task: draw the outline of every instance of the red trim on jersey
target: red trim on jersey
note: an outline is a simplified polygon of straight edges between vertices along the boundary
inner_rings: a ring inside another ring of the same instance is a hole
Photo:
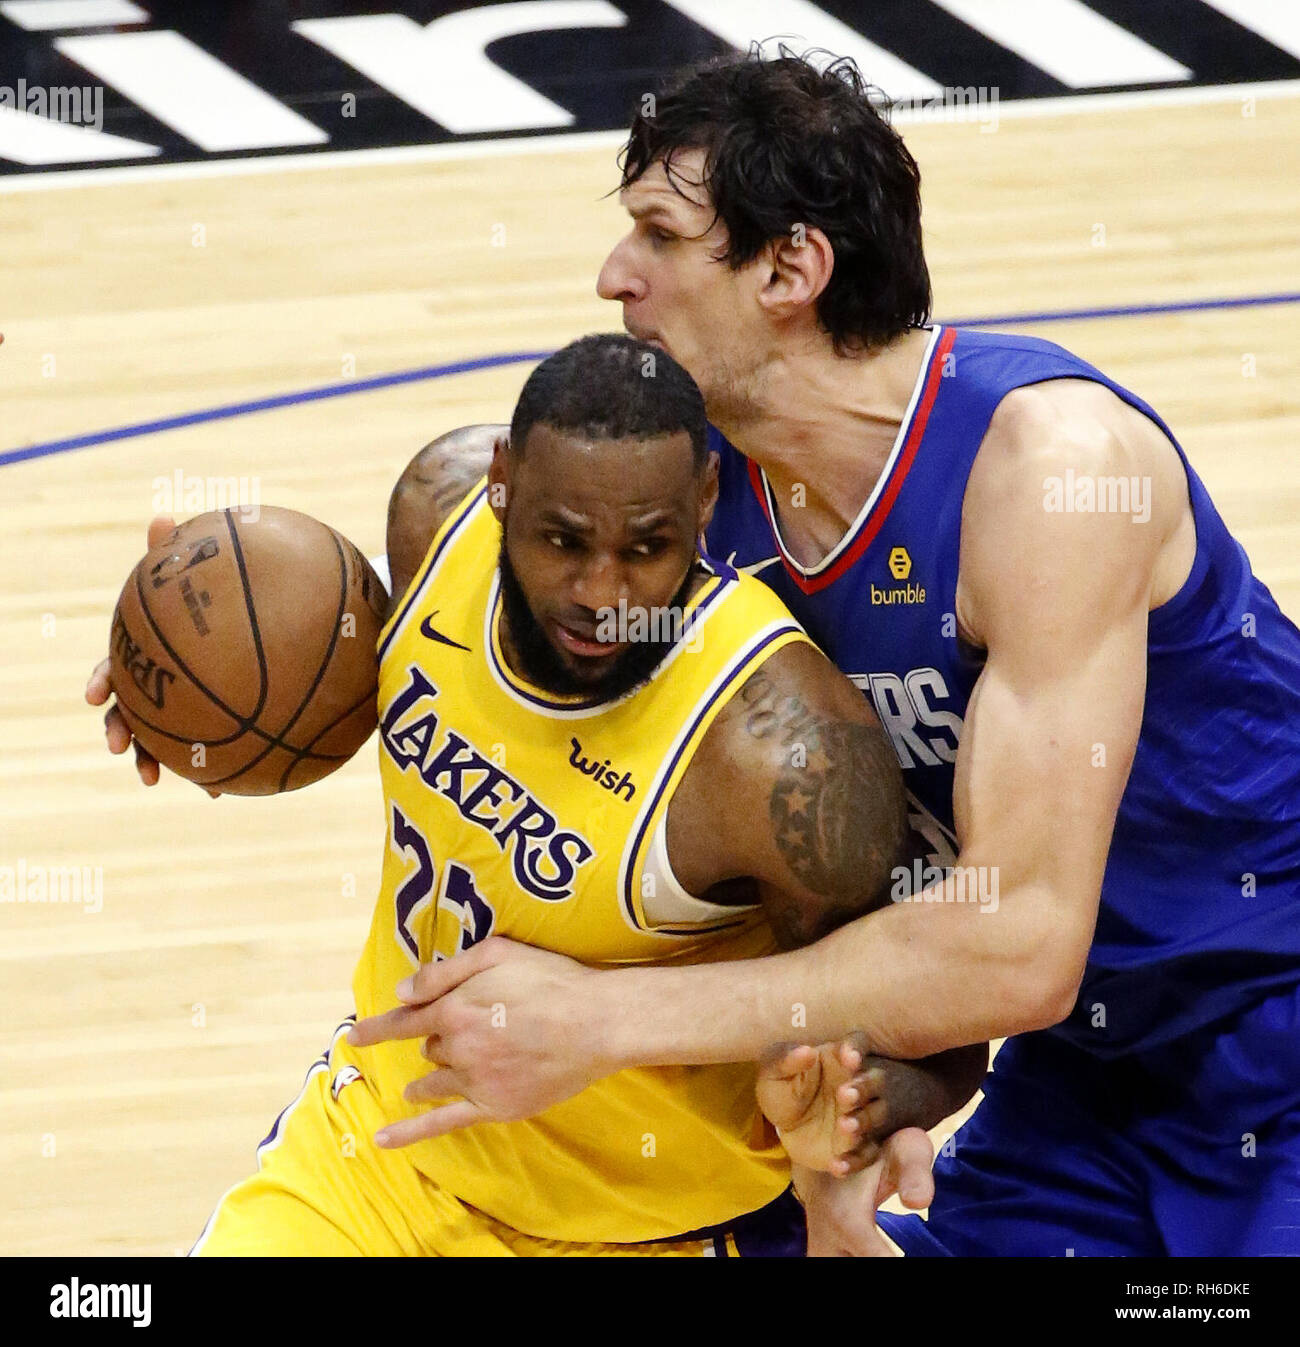
[[[759,468],[755,460],[746,457],[746,463],[749,481],[760,506],[772,529],[775,538],[775,524],[768,509],[765,493]]]
[[[782,563],[790,577],[803,593],[812,594],[826,588],[850,569],[875,539],[889,514],[915,458],[937,395],[945,357],[955,343],[956,329],[947,326],[934,350],[921,399],[914,414],[904,446],[886,488],[850,546],[827,571],[810,576],[802,575],[790,562],[779,540],[776,523],[769,508],[759,467],[751,458],[747,463],[749,480],[778,545]]]

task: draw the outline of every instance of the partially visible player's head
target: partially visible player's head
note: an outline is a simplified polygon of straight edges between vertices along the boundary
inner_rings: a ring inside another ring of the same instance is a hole
[[[909,151],[868,97],[868,88],[851,60],[837,60],[824,68],[782,50],[779,59],[763,60],[756,51],[691,69],[636,117],[621,155],[623,203],[634,225],[607,258],[596,287],[603,298],[622,301],[627,330],[660,343],[693,373],[712,412],[722,411],[781,345],[825,338],[838,354],[879,346],[928,320],[932,292],[922,248],[918,168]]]
[[[614,698],[643,682],[671,647],[673,631],[662,615],[682,607],[692,586],[697,539],[710,518],[717,494],[716,457],[708,454],[704,401],[690,376],[664,351],[624,335],[584,336],[540,364],[527,379],[514,412],[509,440],[498,445],[490,472],[493,506],[503,530],[499,569],[509,652],[521,673],[550,692]],[[611,632],[611,614],[625,619]]]

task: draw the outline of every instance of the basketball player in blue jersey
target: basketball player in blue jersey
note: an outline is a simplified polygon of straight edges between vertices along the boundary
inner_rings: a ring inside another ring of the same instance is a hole
[[[672,353],[701,385],[721,460],[720,498],[706,535],[710,552],[765,580],[878,711],[946,872],[921,895],[853,921],[811,947],[760,960],[692,968],[621,970],[592,976],[497,945],[417,975],[429,1023],[458,1023],[445,1049],[473,1059],[461,1113],[430,1112],[426,1130],[551,1104],[600,1067],[742,1060],[787,1034],[791,1004],[806,1005],[810,1034],[829,1040],[856,1028],[874,1052],[903,1058],[1006,1035],[977,1112],[936,1166],[937,1196],[928,1217],[881,1218],[906,1253],[975,1255],[1300,1254],[1300,635],[1255,576],[1167,425],[1142,400],[1064,349],[1045,341],[931,325],[917,167],[848,66],[749,57],[692,72],[633,125],[623,161],[622,201],[633,222],[599,274],[599,294],[621,304],[626,329]],[[814,1247],[870,1248],[872,1192],[856,1177],[824,1181],[809,1220]],[[522,1010],[503,1034],[479,1026],[497,999]]]

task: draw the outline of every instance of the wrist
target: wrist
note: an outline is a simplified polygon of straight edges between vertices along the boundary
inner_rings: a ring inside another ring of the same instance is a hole
[[[593,1038],[592,1051],[603,1076],[648,1063],[640,1060],[640,1051],[644,1046],[634,1029],[640,1017],[632,1010],[643,990],[638,984],[641,970],[616,969],[593,971],[587,990],[590,999],[585,1012],[591,1025]]]

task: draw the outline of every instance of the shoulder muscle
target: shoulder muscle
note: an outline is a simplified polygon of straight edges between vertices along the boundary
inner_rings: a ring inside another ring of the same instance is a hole
[[[485,424],[463,427],[438,437],[417,453],[400,476],[389,498],[387,525],[387,546],[392,582],[392,605],[401,598],[441,524],[488,468],[496,441],[507,434],[508,426]]]
[[[712,725],[672,803],[669,818],[669,849],[674,868],[688,890],[699,893],[721,880],[744,877],[754,880],[779,941],[787,947],[808,942],[875,904],[904,845],[907,829],[901,773],[888,740],[865,699],[816,648],[800,643],[780,650],[749,678]]]

